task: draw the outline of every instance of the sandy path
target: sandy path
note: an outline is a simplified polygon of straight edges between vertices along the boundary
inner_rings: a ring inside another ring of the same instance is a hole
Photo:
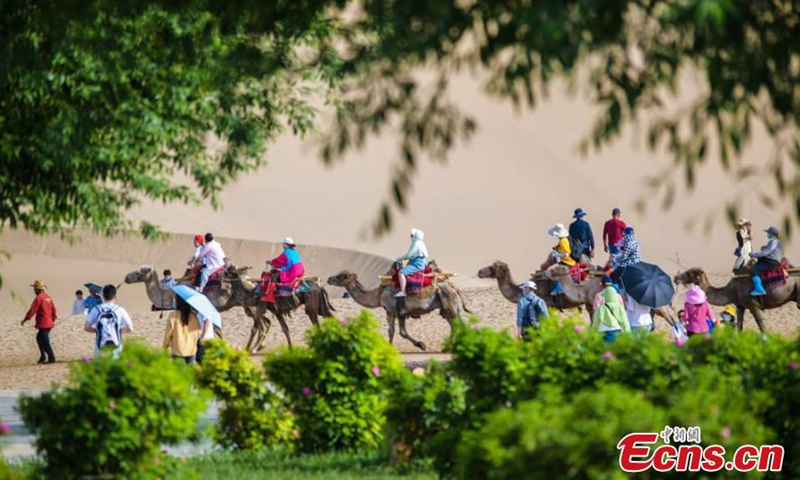
[[[20,327],[15,318],[5,317],[4,321],[7,326],[3,346],[0,350],[0,389],[21,389],[42,388],[65,379],[68,361],[79,359],[92,353],[92,336],[82,331],[83,321],[82,317],[73,317],[63,320],[52,333],[52,340],[59,364],[42,366],[33,364],[38,358],[32,326]],[[480,326],[501,329],[513,327],[515,319],[515,307],[501,296],[496,286],[464,289],[468,305],[475,313]],[[430,314],[419,320],[410,319],[406,328],[412,337],[424,341],[428,347],[428,354],[440,351],[449,331],[446,321],[437,315]],[[793,303],[780,309],[768,313],[767,324],[769,331],[794,336],[800,326],[800,313]],[[251,322],[240,309],[223,313],[225,335],[232,345],[241,347],[245,346],[251,327]],[[165,320],[160,318],[158,313],[147,312],[133,314],[136,335],[155,345],[159,345],[162,339]],[[304,333],[311,324],[304,314],[300,313],[289,320],[291,337],[296,344],[305,344]],[[396,335],[394,343],[409,361],[422,361],[430,357],[415,349],[412,344]],[[349,299],[333,299],[338,315],[349,316],[359,313],[362,308]],[[269,350],[285,345],[285,338],[276,323],[267,335],[266,346]],[[382,332],[388,331],[385,318],[380,310],[376,310]],[[663,332],[667,330],[665,322],[658,322],[657,329]],[[755,323],[749,316],[745,328],[755,328]]]

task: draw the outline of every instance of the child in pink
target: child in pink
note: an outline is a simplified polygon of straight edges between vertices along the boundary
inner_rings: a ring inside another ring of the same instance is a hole
[[[686,329],[689,336],[700,334],[708,334],[710,329],[706,319],[710,319],[714,324],[718,325],[718,321],[715,317],[708,303],[705,292],[697,285],[693,285],[685,294],[685,304],[683,314],[681,319]]]

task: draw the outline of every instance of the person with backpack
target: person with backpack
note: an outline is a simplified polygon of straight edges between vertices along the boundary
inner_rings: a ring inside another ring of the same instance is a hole
[[[123,334],[133,333],[133,327],[131,318],[125,309],[115,303],[117,288],[113,285],[105,285],[102,290],[102,296],[103,302],[90,311],[84,328],[87,332],[95,334],[95,357],[99,356],[103,350],[112,351],[115,356],[121,351],[123,343]]]
[[[531,281],[527,281],[520,286],[523,292],[517,304],[517,328],[518,338],[527,341],[530,339],[529,334],[530,329],[538,330],[541,324],[541,319],[548,316],[548,310],[544,301],[535,294],[537,287],[535,283]]]
[[[590,258],[594,257],[595,242],[591,225],[582,218],[588,214],[578,207],[574,212],[575,221],[570,224],[569,229],[569,237],[571,242],[572,258],[580,261],[580,256],[585,255]]]
[[[39,280],[37,280],[30,286],[34,288],[35,297],[29,309],[21,323],[24,326],[26,322],[35,317],[35,328],[38,330],[36,338],[37,343],[40,353],[38,364],[52,364],[56,362],[49,335],[51,330],[54,326],[57,318],[57,313],[55,304],[51,296],[45,292],[47,285]]]
[[[196,360],[196,356],[198,348],[198,338],[201,332],[201,329],[197,313],[182,297],[176,295],[176,311],[170,314],[167,323],[163,344],[165,348],[169,349],[173,359],[180,359],[184,361],[188,364],[194,364]]]

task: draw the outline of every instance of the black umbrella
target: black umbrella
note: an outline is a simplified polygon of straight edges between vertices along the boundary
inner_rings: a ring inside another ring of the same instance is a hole
[[[624,268],[620,278],[626,293],[641,305],[657,308],[671,304],[674,293],[674,288],[671,279],[662,269],[655,265],[642,262]]]
[[[91,292],[99,294],[102,292],[103,287],[99,285],[92,283],[85,283],[84,286]]]

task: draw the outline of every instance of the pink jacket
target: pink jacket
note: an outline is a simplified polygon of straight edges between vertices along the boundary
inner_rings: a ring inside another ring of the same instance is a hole
[[[708,333],[709,329],[706,320],[709,319],[716,323],[716,320],[710,307],[707,301],[701,304],[695,304],[685,303],[683,317],[682,319],[688,332],[695,333]]]

